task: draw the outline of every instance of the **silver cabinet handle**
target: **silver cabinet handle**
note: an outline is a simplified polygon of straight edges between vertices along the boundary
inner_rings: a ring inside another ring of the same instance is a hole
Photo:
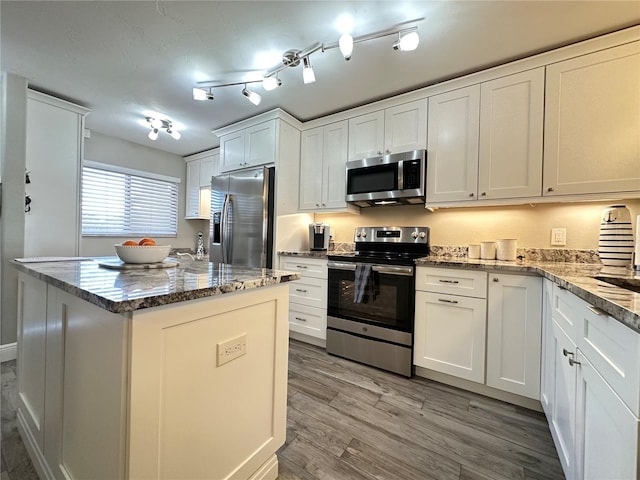
[[[309,292],[305,289],[301,289],[297,288],[296,289],[297,292],[305,293]]]
[[[458,302],[459,301],[444,299],[438,299],[439,302],[441,302],[453,304],[457,304]]]
[[[607,313],[600,309],[596,307],[589,305],[587,305],[587,307],[590,311],[599,316],[606,316],[607,314]]]
[[[574,355],[574,352],[571,352],[569,351],[565,348],[563,348],[562,352],[565,357],[569,355]]]
[[[460,282],[456,280],[449,280],[439,279],[439,282],[444,283],[453,284],[457,284]]]
[[[308,267],[303,265],[296,265],[296,268],[305,269],[309,268]]]
[[[302,317],[294,317],[295,319],[299,321],[305,322],[308,320]]]
[[[568,361],[571,367],[572,366],[577,365],[581,365],[581,363],[577,361],[572,358],[569,358]]]

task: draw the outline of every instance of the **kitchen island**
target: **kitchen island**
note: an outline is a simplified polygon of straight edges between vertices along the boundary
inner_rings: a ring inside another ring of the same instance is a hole
[[[288,332],[288,281],[299,279],[298,274],[273,270],[238,268],[231,265],[186,261],[170,268],[130,270],[113,270],[99,265],[116,261],[114,257],[40,263],[11,262],[19,274],[18,391],[18,419],[20,432],[41,478],[92,479],[272,479],[278,477],[276,451],[285,441]]]

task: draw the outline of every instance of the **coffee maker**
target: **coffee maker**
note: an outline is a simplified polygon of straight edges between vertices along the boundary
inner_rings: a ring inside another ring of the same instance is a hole
[[[315,251],[327,251],[329,246],[330,234],[330,227],[328,224],[320,223],[313,223],[309,225],[309,242],[310,250]]]

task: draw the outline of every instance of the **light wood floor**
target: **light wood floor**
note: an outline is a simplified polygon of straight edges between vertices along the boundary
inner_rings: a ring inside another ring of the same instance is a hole
[[[564,479],[545,419],[542,414],[420,378],[408,379],[328,355],[324,350],[296,341],[290,341],[287,442],[278,452],[280,473],[279,480],[405,480]],[[14,361],[2,363],[2,471],[0,480],[37,480],[37,476],[17,432],[15,416],[16,394],[15,365]]]

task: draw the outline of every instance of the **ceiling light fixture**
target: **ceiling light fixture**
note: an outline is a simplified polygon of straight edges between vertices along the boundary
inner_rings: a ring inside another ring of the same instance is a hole
[[[246,88],[246,84],[245,82],[245,86],[243,90],[242,89],[242,94],[253,104],[257,106],[261,103],[261,96],[257,93],[253,91]]]
[[[350,60],[353,50],[353,38],[350,34],[346,33],[340,37],[338,44],[339,44],[339,48],[345,60],[346,61]]]
[[[338,41],[327,44],[317,42],[302,50],[290,49],[284,52],[281,64],[267,71],[260,79],[229,83],[220,83],[216,81],[206,81],[198,82],[199,85],[208,85],[193,88],[194,100],[214,99],[211,89],[239,85],[245,85],[241,93],[255,105],[259,105],[261,101],[261,95],[247,89],[247,84],[261,83],[265,91],[271,91],[282,85],[282,81],[278,77],[278,73],[288,68],[294,68],[303,63],[303,82],[307,84],[315,82],[315,73],[311,65],[310,55],[319,51],[324,52],[328,50],[339,48],[344,60],[351,60],[354,44],[389,36],[397,36],[397,41],[391,45],[394,50],[403,52],[415,50],[419,44],[419,37],[416,26],[408,27],[398,27],[352,38],[348,33],[343,34]],[[424,19],[420,18],[405,23],[415,23]]]
[[[164,129],[173,139],[178,140],[181,138],[181,134],[172,123],[170,120],[154,118],[152,117],[146,117],[146,121],[147,121],[151,129],[148,134],[148,138],[153,141],[154,141],[158,138],[160,129]]]
[[[304,84],[308,84],[313,83],[316,81],[314,72],[310,62],[310,60],[308,56],[307,56],[303,58],[304,67],[303,68],[303,80]]]

